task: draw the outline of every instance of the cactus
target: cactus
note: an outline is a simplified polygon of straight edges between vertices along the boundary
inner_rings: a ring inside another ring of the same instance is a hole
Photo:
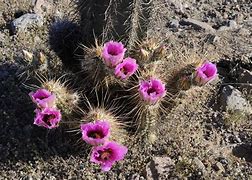
[[[170,55],[168,55],[168,52],[165,45],[157,39],[151,38],[145,38],[144,40],[140,41],[137,43],[135,45],[131,50],[130,55],[138,60],[138,64],[144,68],[144,66],[149,66],[147,65],[151,64],[156,61],[160,62],[165,61],[165,58]]]
[[[123,144],[130,140],[129,133],[125,130],[134,131],[139,135],[137,138],[144,139],[144,143],[148,145],[154,144],[157,139],[156,129],[160,124],[160,116],[165,113],[170,109],[165,109],[165,103],[170,103],[173,96],[182,90],[187,90],[193,85],[204,85],[214,79],[217,75],[217,69],[214,64],[203,60],[194,54],[192,56],[184,55],[178,51],[173,54],[169,54],[167,49],[163,42],[156,37],[146,37],[147,20],[151,13],[150,8],[156,1],[148,0],[106,0],[102,1],[92,0],[78,0],[78,8],[81,17],[82,39],[84,53],[81,57],[79,63],[75,64],[82,72],[75,73],[77,80],[81,79],[85,82],[85,86],[78,84],[78,88],[83,88],[87,92],[80,94],[68,88],[66,80],[63,82],[62,78],[57,79],[53,78],[38,77],[39,84],[39,90],[30,94],[32,101],[37,105],[34,124],[50,129],[58,127],[61,119],[69,120],[65,122],[75,131],[81,131],[83,140],[88,144],[93,146],[91,156],[91,162],[101,164],[103,170],[107,171],[111,168],[112,164],[107,167],[103,167],[109,158],[113,149],[115,153],[122,155],[118,158],[114,158],[114,162],[123,159],[128,149],[116,143]],[[66,63],[72,64],[74,50],[80,40],[79,35],[75,36],[72,32],[80,33],[78,25],[65,22],[59,26],[52,26],[52,31],[57,31],[50,36],[51,46]],[[128,120],[136,124],[136,129],[127,122],[126,124],[118,115],[122,111],[126,116],[123,120]],[[108,107],[108,100],[111,106],[118,105],[114,100],[115,98],[123,100],[119,102],[123,108],[120,112],[118,107]],[[73,40],[73,44],[64,44],[62,40],[68,32],[72,34],[66,40]],[[72,121],[74,117],[73,113],[81,110],[82,114],[78,121]],[[111,101],[107,96],[108,92],[112,94],[114,99]],[[80,95],[85,96],[84,101],[80,102]],[[66,51],[68,45],[70,45],[70,55]],[[120,42],[112,41],[115,39],[122,41]],[[95,91],[97,97],[92,97]],[[112,149],[107,149],[110,143]],[[90,95],[89,100],[85,95]],[[64,29],[56,29],[61,26]],[[124,152],[120,154],[120,149]],[[105,94],[102,89],[106,90]],[[162,67],[163,63],[166,67]],[[78,126],[78,130],[74,129]],[[114,149],[112,147],[119,147]]]
[[[182,52],[179,50],[174,50],[172,54],[169,57],[167,61],[167,67],[169,64],[169,67],[173,67],[170,71],[166,71],[166,78],[167,86],[171,91],[172,94],[176,94],[182,90],[188,90],[191,86],[196,85],[200,85],[200,84],[196,78],[197,74],[197,69],[198,69],[207,62],[206,59],[214,59],[217,57],[213,54],[210,55],[206,54],[202,54],[204,55],[194,52],[196,51],[186,52]]]
[[[79,93],[74,91],[67,87],[67,81],[61,82],[63,81],[63,77],[57,79],[55,78],[47,78],[39,74],[37,78],[40,83],[40,85],[35,87],[38,89],[38,88],[42,88],[47,90],[52,93],[56,96],[56,103],[55,103],[57,108],[60,109],[65,120],[66,120],[71,116],[73,112],[77,111],[78,107],[78,104],[80,100],[80,96]]]
[[[106,0],[102,1],[92,0],[79,0],[77,4],[80,15],[81,21],[81,25],[84,39],[84,43],[89,42],[94,43],[94,39],[93,35],[104,41],[107,41],[111,39],[121,39],[122,42],[126,43],[129,47],[133,46],[136,41],[140,39],[146,35],[147,21],[150,12],[151,2],[146,2],[143,0]]]
[[[130,116],[133,116],[136,121],[137,127],[137,133],[146,137],[149,143],[153,144],[157,138],[155,131],[156,125],[160,116],[161,111],[163,110],[162,103],[166,101],[166,97],[168,97],[168,93],[162,80],[159,79],[160,75],[155,70],[146,70],[140,72],[139,81],[136,85],[132,87],[129,91],[132,95],[131,104],[134,108],[129,112]]]
[[[125,129],[125,125],[126,124],[119,120],[119,118],[114,115],[113,114],[110,110],[106,110],[106,108],[101,106],[102,107],[93,107],[89,104],[90,107],[89,108],[88,112],[86,113],[85,114],[81,120],[81,123],[86,123],[100,121],[107,121],[110,125],[111,132],[110,139],[111,140],[122,143],[126,142],[127,138],[127,133]]]
[[[83,74],[85,77],[85,81],[89,81],[95,90],[96,89],[102,87],[108,88],[113,85],[115,89],[117,86],[121,87],[125,87],[130,81],[132,75],[134,74],[138,67],[135,60],[131,58],[125,58],[124,56],[126,49],[123,44],[118,42],[110,41],[104,44],[104,46],[99,45],[96,39],[95,47],[89,48],[84,46],[85,56],[81,61],[81,67]],[[110,55],[110,48],[114,51],[116,47],[116,55],[112,52]]]

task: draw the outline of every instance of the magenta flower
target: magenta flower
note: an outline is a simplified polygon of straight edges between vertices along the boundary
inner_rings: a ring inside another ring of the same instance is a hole
[[[141,81],[140,84],[139,88],[139,92],[140,96],[142,99],[143,100],[149,104],[154,104],[156,103],[166,95],[166,92],[165,85],[161,80],[152,78],[149,80]]]
[[[116,66],[118,64],[123,60],[126,49],[122,43],[120,42],[108,41],[110,42],[105,43],[102,52],[102,58],[103,58],[106,65],[112,68]]]
[[[36,103],[39,108],[52,107],[54,107],[56,98],[56,96],[47,90],[45,89],[39,89],[34,93],[35,92],[30,92],[29,95],[34,103]]]
[[[81,127],[82,135],[82,139],[87,143],[96,146],[102,144],[104,144],[108,139],[110,135],[110,126],[108,122],[106,121],[100,121],[100,120],[93,123],[82,124]]]
[[[112,142],[108,142],[102,146],[98,146],[93,148],[92,150],[91,157],[90,161],[101,165],[102,172],[103,171],[109,171],[114,163],[117,161],[122,160],[126,154],[128,150],[127,147],[120,145],[115,142],[111,141]]]
[[[59,123],[61,120],[61,112],[58,110],[54,108],[45,108],[42,110],[36,109],[35,112],[36,112],[36,116],[34,120],[34,124],[40,126],[50,129],[58,127]]]
[[[206,62],[201,65],[201,66],[196,69],[196,73],[195,80],[199,85],[203,85],[207,83],[208,82],[212,81],[217,75],[217,69],[216,65],[210,62],[206,61]]]
[[[118,64],[115,69],[114,73],[116,77],[121,79],[124,80],[126,79],[135,73],[138,68],[138,64],[137,64],[135,59],[128,57],[129,58],[125,58],[122,63]]]

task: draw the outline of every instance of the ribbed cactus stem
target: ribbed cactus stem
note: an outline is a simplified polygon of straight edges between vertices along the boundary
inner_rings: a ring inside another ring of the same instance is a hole
[[[94,43],[94,37],[97,37],[103,41],[107,41],[111,39],[118,39],[132,47],[134,43],[146,35],[149,13],[151,8],[149,7],[152,5],[152,1],[140,0],[105,0],[101,1],[95,0],[79,0],[78,5],[78,10],[80,14],[81,18],[81,23],[84,41]]]
[[[156,124],[158,120],[159,116],[159,108],[160,108],[158,104],[154,105],[148,105],[145,107],[145,111],[146,112],[142,113],[146,115],[142,117],[141,126],[141,130],[143,131],[144,135],[147,139],[149,143],[153,144],[156,140],[156,136],[157,137],[155,132],[156,130]]]

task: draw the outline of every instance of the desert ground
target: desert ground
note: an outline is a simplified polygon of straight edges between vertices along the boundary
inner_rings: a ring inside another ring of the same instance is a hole
[[[34,113],[34,107],[28,95],[30,91],[29,84],[38,83],[33,77],[37,74],[45,74],[49,77],[60,76],[67,72],[72,79],[79,69],[69,67],[74,64],[65,48],[72,52],[82,41],[81,18],[75,1],[67,0],[0,0],[0,134],[0,179],[127,179],[133,180],[154,179],[252,179],[252,12],[252,0],[153,0],[149,17],[148,24],[145,30],[148,38],[161,39],[167,48],[169,56],[162,67],[163,71],[168,74],[177,66],[196,57],[208,59],[217,65],[218,71],[218,78],[213,82],[204,86],[194,86],[186,90],[182,90],[173,100],[173,105],[161,114],[156,130],[158,137],[157,141],[151,146],[146,147],[139,137],[132,136],[132,141],[125,159],[119,162],[108,172],[101,172],[99,166],[89,162],[90,147],[79,141],[80,136],[70,132],[63,127],[48,131],[43,128],[33,125]],[[69,22],[74,32],[66,41],[72,42],[55,48],[54,44],[61,42],[66,38],[64,30],[56,39],[52,34],[64,27],[64,22]],[[16,19],[33,14],[20,21]],[[79,58],[82,52],[77,52]],[[73,86],[79,83],[73,82]]]

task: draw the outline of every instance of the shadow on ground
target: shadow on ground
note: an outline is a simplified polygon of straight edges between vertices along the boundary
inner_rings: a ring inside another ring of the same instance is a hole
[[[81,47],[81,38],[82,40],[81,33],[82,35],[79,25],[69,20],[63,19],[55,22],[50,26],[49,35],[49,41],[50,47],[59,57],[66,68],[75,71],[79,71],[80,65],[80,58],[83,58],[83,51]]]
[[[0,117],[1,121],[0,126],[0,161],[3,162],[9,161],[13,162],[22,161],[31,161],[35,160],[38,156],[45,158],[56,155],[61,156],[66,156],[74,154],[72,144],[69,139],[70,134],[65,132],[60,128],[53,130],[48,132],[46,129],[33,125],[34,112],[33,112],[35,108],[30,99],[28,95],[29,91],[20,84],[16,74],[18,70],[18,66],[14,64],[7,63],[0,65],[0,92],[1,96],[0,107]]]
[[[235,147],[232,151],[233,155],[240,158],[244,158],[247,162],[252,162],[252,155],[251,157],[252,151],[252,145],[250,144],[249,144],[243,143],[245,144],[242,144],[238,146]]]

